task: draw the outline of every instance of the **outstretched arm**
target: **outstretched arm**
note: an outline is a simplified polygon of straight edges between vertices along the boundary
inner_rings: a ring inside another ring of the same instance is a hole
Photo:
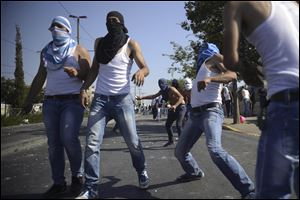
[[[161,95],[161,94],[160,90],[158,93],[152,95],[148,95],[143,97],[137,96],[136,98],[137,100],[148,99],[153,99]]]

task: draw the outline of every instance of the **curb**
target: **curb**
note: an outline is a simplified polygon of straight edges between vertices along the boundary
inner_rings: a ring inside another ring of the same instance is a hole
[[[221,129],[228,130],[242,134],[245,134],[259,137],[260,135],[260,134],[248,132],[245,132],[238,129],[232,127],[228,125],[223,124],[222,127],[223,128]]]

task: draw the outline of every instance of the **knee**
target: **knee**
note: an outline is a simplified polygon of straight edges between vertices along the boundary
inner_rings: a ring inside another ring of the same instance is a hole
[[[222,157],[222,154],[223,156],[225,152],[224,149],[220,146],[208,146],[208,151],[211,157],[214,162],[218,160]]]

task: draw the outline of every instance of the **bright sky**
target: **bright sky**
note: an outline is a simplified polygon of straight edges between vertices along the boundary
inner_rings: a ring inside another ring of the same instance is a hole
[[[158,78],[163,78],[170,79],[183,77],[175,73],[173,78],[167,71],[172,62],[167,56],[162,56],[162,54],[172,54],[173,52],[170,42],[174,41],[183,46],[188,45],[188,40],[194,39],[193,34],[182,29],[179,24],[186,20],[184,5],[184,1],[149,2],[103,1],[105,2],[95,1],[55,1],[49,2],[43,1],[27,2],[1,1],[1,75],[10,78],[14,78],[15,60],[15,39],[16,33],[15,24],[20,25],[23,49],[23,67],[25,74],[25,81],[29,86],[37,72],[39,64],[39,51],[49,42],[52,40],[51,33],[47,30],[52,20],[55,16],[61,15],[67,17],[71,14],[77,16],[87,16],[87,19],[80,19],[80,43],[89,50],[93,50],[94,41],[96,37],[104,36],[107,32],[105,23],[107,12],[114,10],[118,11],[123,14],[126,26],[129,31],[128,35],[140,44],[144,57],[150,69],[150,74],[146,79],[144,86],[136,89],[137,94],[149,94],[156,93],[159,89],[157,84]],[[73,29],[72,37],[76,40],[77,32],[76,28],[77,26],[76,19],[72,18],[68,18]],[[134,63],[132,75],[138,68]],[[90,52],[92,59],[95,53]]]

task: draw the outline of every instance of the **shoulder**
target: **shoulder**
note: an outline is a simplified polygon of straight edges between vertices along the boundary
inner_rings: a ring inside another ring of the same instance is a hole
[[[84,47],[78,44],[76,48],[76,50],[75,50],[77,55],[84,56],[84,57],[89,54],[88,50]]]
[[[96,49],[99,43],[102,39],[104,37],[100,37],[96,39],[94,45],[94,49]]]
[[[76,51],[79,53],[85,53],[89,51],[84,47],[78,44],[76,47]]]
[[[139,47],[139,46],[138,42],[130,38],[128,45],[130,49],[135,49]]]

